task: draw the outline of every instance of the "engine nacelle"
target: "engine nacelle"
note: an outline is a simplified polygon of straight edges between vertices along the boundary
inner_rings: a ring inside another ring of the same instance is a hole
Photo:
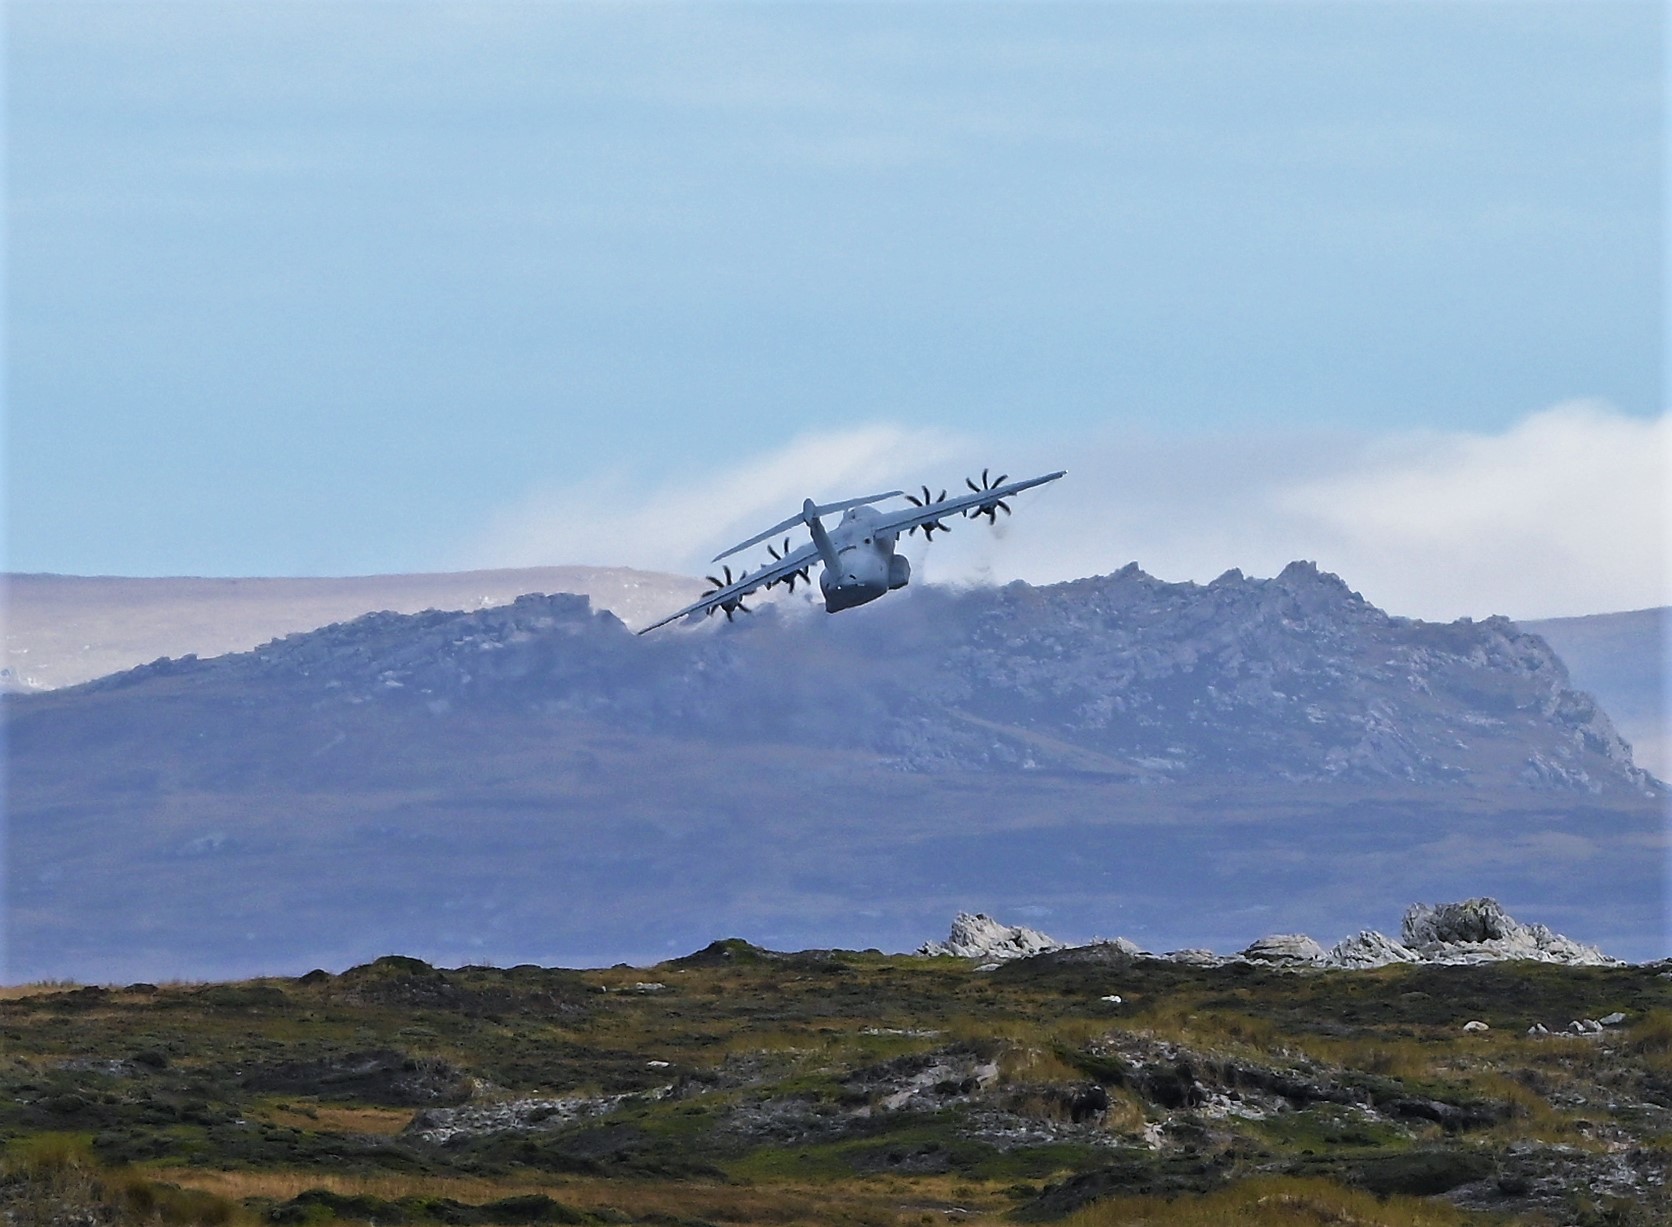
[[[909,582],[911,570],[908,558],[895,553],[889,560],[889,577],[888,586],[890,590],[895,590],[905,587]]]

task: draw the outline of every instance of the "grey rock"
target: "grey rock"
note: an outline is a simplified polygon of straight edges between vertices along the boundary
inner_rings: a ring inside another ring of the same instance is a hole
[[[1088,948],[1127,957],[1134,957],[1143,953],[1142,948],[1134,942],[1126,938],[1118,936],[1113,938],[1094,937]]]
[[[1324,961],[1327,966],[1353,969],[1364,969],[1384,966],[1394,963],[1410,963],[1420,961],[1420,957],[1405,946],[1374,930],[1364,930],[1339,942],[1326,953]]]
[[[1618,963],[1597,948],[1555,933],[1541,924],[1526,925],[1509,916],[1494,898],[1476,898],[1460,902],[1434,905],[1414,904],[1406,911],[1402,924],[1402,943],[1428,962],[1464,964],[1516,960],[1595,966]]]
[[[651,1091],[618,1095],[512,1098],[451,1108],[430,1109],[418,1114],[402,1133],[407,1137],[439,1146],[455,1139],[504,1132],[532,1132],[558,1129],[576,1121],[614,1113],[627,1102],[651,1102],[664,1098],[669,1092],[667,1087]]]
[[[1065,948],[1065,944],[1031,928],[1006,925],[982,913],[960,913],[954,918],[947,941],[926,943],[915,952],[923,956],[945,956],[997,961],[1028,957]]]
[[[1225,956],[1221,956],[1206,948],[1186,948],[1169,952],[1161,956],[1166,960],[1192,966],[1214,967],[1224,965],[1236,960]]]
[[[1260,938],[1243,950],[1240,957],[1248,962],[1263,963],[1279,966],[1311,966],[1321,964],[1325,959],[1325,951],[1314,939],[1302,934],[1276,934]]]

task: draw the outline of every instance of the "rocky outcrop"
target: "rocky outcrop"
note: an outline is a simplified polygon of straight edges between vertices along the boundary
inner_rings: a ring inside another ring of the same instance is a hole
[[[1477,898],[1460,902],[1434,905],[1414,904],[1406,911],[1402,923],[1402,943],[1424,961],[1443,963],[1474,963],[1513,960],[1527,960],[1574,965],[1610,965],[1618,962],[1594,947],[1553,932],[1543,924],[1524,924],[1509,916],[1495,899]]]
[[[926,943],[915,953],[926,956],[946,956],[998,961],[1021,958],[1063,949],[1066,945],[1038,931],[1026,927],[1005,925],[984,914],[960,913],[954,918],[947,941]]]
[[[556,1131],[577,1121],[613,1113],[626,1103],[653,1102],[666,1096],[669,1088],[660,1088],[649,1092],[586,1096],[507,1098],[457,1107],[432,1109],[418,1113],[403,1131],[403,1136],[435,1145],[502,1132]]]
[[[1235,955],[1226,957],[1206,948],[1185,948],[1154,957],[1193,966],[1214,967],[1236,962],[1288,969],[1369,969],[1397,963],[1467,964],[1520,960],[1588,966],[1619,965],[1598,948],[1555,933],[1542,924],[1524,924],[1511,917],[1494,898],[1477,898],[1455,903],[1410,905],[1403,916],[1401,942],[1374,930],[1362,930],[1327,949],[1305,934],[1275,934],[1260,938]],[[1058,961],[1108,962],[1099,952],[1110,951],[1122,958],[1144,956],[1140,948],[1125,939],[1099,940],[1088,946],[1068,946],[1032,929],[1008,926],[985,915],[958,914],[947,942],[927,943],[916,952],[921,955],[949,955],[995,961],[1052,953]]]
[[[1376,931],[1362,929],[1360,932],[1339,942],[1326,953],[1324,961],[1327,966],[1346,968],[1372,968],[1397,963],[1409,963],[1421,961],[1421,957],[1399,943]]]
[[[1610,965],[1619,963],[1598,949],[1554,932],[1542,924],[1524,924],[1511,917],[1495,899],[1478,898],[1452,903],[1410,905],[1403,917],[1399,942],[1370,929],[1342,940],[1326,952],[1307,936],[1276,935],[1260,939],[1237,956],[1244,961],[1294,967],[1370,968],[1399,963],[1462,964],[1525,960],[1573,965]]]
[[[1242,951],[1240,957],[1247,962],[1267,964],[1277,966],[1310,966],[1319,964],[1325,959],[1325,952],[1317,942],[1308,936],[1299,934],[1277,934],[1260,938]]]

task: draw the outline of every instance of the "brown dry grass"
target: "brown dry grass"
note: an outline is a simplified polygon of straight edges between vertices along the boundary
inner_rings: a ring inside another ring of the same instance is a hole
[[[0,986],[0,1001],[17,1000],[43,995],[59,993],[73,990],[83,986],[73,981],[41,981],[22,985]]]
[[[124,986],[106,985],[88,985],[72,980],[42,980],[19,985],[0,985],[0,1001],[20,1000],[39,996],[69,992],[88,987],[102,988],[125,1002],[150,996],[150,992],[128,993]],[[154,986],[158,990],[202,987],[206,982],[195,981],[170,980],[161,982]],[[283,982],[275,980],[269,982],[277,984]]]
[[[1672,1010],[1655,1008],[1628,1027],[1626,1049],[1658,1074],[1672,1074]]]
[[[1189,1001],[1163,1000],[1146,1007],[1123,1021],[1121,1029],[1141,1033],[1208,1052],[1220,1051],[1243,1052],[1262,1056],[1287,1055],[1289,1042],[1271,1021],[1231,1011],[1199,1009]]]
[[[1307,1056],[1322,1064],[1379,1076],[1401,1079],[1425,1079],[1435,1077],[1445,1056],[1445,1050],[1425,1041],[1390,1036],[1356,1037],[1343,1039],[1309,1036],[1295,1045]]]
[[[319,1130],[335,1133],[386,1136],[398,1134],[413,1118],[413,1110],[368,1106],[344,1106],[276,1104],[259,1113],[260,1118],[282,1126],[302,1130]]]
[[[396,1200],[406,1197],[447,1197],[469,1204],[481,1204],[512,1195],[540,1193],[587,1213],[614,1209],[642,1219],[660,1215],[680,1221],[695,1219],[721,1224],[778,1224],[784,1227],[816,1227],[823,1224],[850,1224],[856,1227],[889,1227],[920,1223],[926,1214],[941,1222],[951,1212],[964,1222],[998,1222],[997,1216],[1009,1203],[1000,1188],[953,1177],[876,1178],[845,1184],[780,1182],[762,1185],[684,1180],[677,1182],[586,1177],[538,1178],[427,1177],[392,1175],[333,1175],[310,1171],[211,1171],[170,1167],[164,1173],[169,1180],[236,1203],[252,1197],[287,1201],[310,1189]]]
[[[168,1182],[154,1182],[136,1168],[108,1168],[96,1159],[84,1134],[39,1134],[9,1143],[0,1156],[0,1187],[6,1194],[0,1220],[22,1227],[61,1227],[65,1224],[102,1224],[106,1227],[251,1227],[252,1215],[236,1201],[203,1189],[187,1188]]]
[[[1396,1196],[1383,1200],[1365,1192],[1348,1189],[1324,1180],[1284,1177],[1259,1177],[1199,1197],[1120,1197],[1105,1199],[1061,1221],[1063,1227],[1221,1227],[1227,1223],[1256,1227],[1297,1227],[1329,1224],[1338,1227],[1457,1227],[1482,1220],[1446,1203]]]

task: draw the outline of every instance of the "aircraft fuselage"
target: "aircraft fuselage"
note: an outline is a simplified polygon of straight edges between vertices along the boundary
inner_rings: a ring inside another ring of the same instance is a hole
[[[808,515],[808,525],[824,565],[818,580],[827,612],[834,613],[869,602],[910,582],[909,561],[896,553],[896,533],[889,531],[875,532],[874,525],[882,517],[869,505],[845,510],[836,528],[826,531],[816,516]]]

